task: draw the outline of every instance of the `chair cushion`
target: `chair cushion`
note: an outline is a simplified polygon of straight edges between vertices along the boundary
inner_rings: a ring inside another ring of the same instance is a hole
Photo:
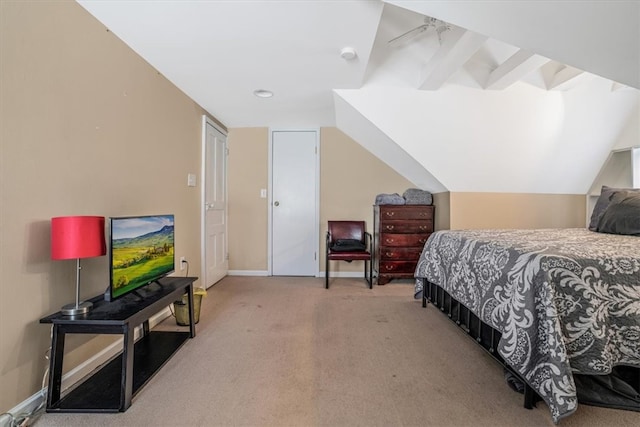
[[[371,260],[371,255],[368,251],[354,252],[335,252],[331,251],[328,255],[328,259],[336,261],[337,260],[347,261],[358,260]]]
[[[337,239],[329,250],[337,252],[349,252],[366,251],[366,245],[361,241],[354,239]]]

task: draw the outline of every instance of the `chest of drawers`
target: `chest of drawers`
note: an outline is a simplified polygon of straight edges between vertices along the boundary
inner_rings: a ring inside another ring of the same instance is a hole
[[[409,279],[413,278],[417,263],[425,243],[433,230],[435,207],[431,205],[374,205],[374,261],[373,266],[378,285],[383,285],[395,278],[402,278]]]

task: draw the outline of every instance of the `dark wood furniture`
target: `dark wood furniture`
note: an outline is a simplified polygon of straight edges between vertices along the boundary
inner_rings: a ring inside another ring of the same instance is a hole
[[[197,277],[167,277],[112,302],[105,301],[102,295],[92,298],[93,308],[89,313],[77,317],[65,316],[58,312],[41,319],[39,323],[52,324],[52,337],[49,382],[46,408],[47,412],[124,412],[131,404],[132,398],[188,339],[195,337],[195,327],[193,305],[193,283]],[[122,334],[124,339],[122,352],[79,385],[61,397],[61,382],[66,334]],[[189,331],[150,331],[148,319],[176,300],[180,300],[185,293],[189,296]],[[142,324],[142,335],[138,341],[134,342],[134,329]]]
[[[425,243],[434,229],[434,221],[435,207],[431,205],[374,205],[374,260],[373,264],[378,285],[383,285],[394,279],[404,278],[409,279],[413,278],[417,263]]]
[[[326,238],[326,243],[325,288],[329,289],[329,261],[345,261],[350,262],[356,260],[360,260],[364,261],[364,277],[371,290],[372,287],[372,275],[371,234],[366,231],[365,221],[328,221],[328,226]]]

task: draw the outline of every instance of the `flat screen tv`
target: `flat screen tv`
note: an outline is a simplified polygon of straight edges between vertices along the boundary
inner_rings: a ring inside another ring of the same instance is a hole
[[[174,244],[174,215],[149,215],[147,216],[113,217],[109,218],[109,249],[110,283],[107,298],[113,300],[136,290],[173,272],[175,267]]]

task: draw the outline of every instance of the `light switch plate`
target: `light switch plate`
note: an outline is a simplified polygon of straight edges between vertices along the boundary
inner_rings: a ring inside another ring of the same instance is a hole
[[[196,175],[189,172],[187,180],[187,185],[190,187],[195,187],[196,185]]]

